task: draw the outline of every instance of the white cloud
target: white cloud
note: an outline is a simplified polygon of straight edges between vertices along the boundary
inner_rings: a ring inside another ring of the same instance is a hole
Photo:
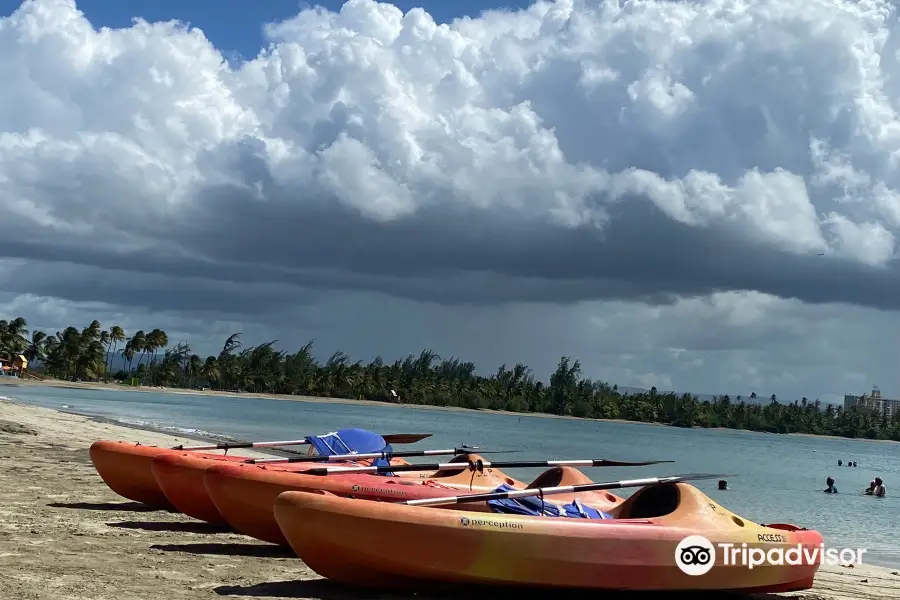
[[[125,29],[95,28],[70,0],[29,0],[0,23],[0,255],[29,262],[3,270],[11,310],[27,305],[44,322],[87,313],[84,302],[107,302],[100,312],[167,311],[185,334],[206,328],[203,311],[262,332],[279,318],[304,323],[292,340],[340,314],[371,311],[333,301],[342,294],[366,303],[379,292],[380,320],[398,332],[413,313],[445,321],[435,335],[469,330],[472,339],[446,344],[496,364],[541,341],[534,326],[513,346],[485,341],[537,319],[562,322],[585,331],[599,321],[603,336],[626,335],[631,365],[610,367],[616,377],[684,386],[764,386],[766,378],[798,392],[821,384],[812,359],[850,365],[828,336],[865,340],[887,316],[867,309],[803,304],[832,302],[896,309],[895,245],[900,221],[899,25],[893,4],[885,0],[617,2],[594,0],[539,2],[519,12],[497,11],[439,26],[422,8],[407,11],[369,0],[349,0],[338,13],[315,8],[265,28],[271,44],[250,62],[230,65],[198,29],[140,21]],[[571,330],[554,342],[553,353],[583,352],[584,364],[610,365],[611,336],[600,347]],[[871,371],[886,383],[894,370],[878,371],[877,345],[854,350],[868,360],[826,380],[842,385]],[[336,334],[351,352],[374,344],[360,329]],[[393,336],[415,344],[442,345],[407,331]],[[660,307],[640,303],[674,296],[685,298]],[[533,351],[543,369],[552,355]]]

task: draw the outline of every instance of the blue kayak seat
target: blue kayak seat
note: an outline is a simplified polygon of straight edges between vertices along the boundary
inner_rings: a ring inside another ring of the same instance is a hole
[[[392,451],[391,445],[387,444],[383,437],[375,433],[363,429],[349,428],[322,435],[314,436],[308,436],[304,439],[322,456],[329,456],[353,454],[363,454],[380,453],[384,455],[373,462],[373,466],[390,466],[389,458]],[[393,476],[393,473],[378,473],[378,475]]]
[[[492,512],[503,514],[517,514],[531,516],[561,517],[591,519],[614,519],[613,515],[603,512],[581,503],[577,498],[571,503],[560,506],[546,501],[536,496],[531,497],[511,498],[492,500],[488,500],[488,505]],[[503,484],[494,490],[494,493],[515,490],[511,485]]]

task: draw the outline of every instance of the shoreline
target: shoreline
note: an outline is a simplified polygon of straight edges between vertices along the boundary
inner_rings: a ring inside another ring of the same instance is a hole
[[[183,438],[193,445],[206,445],[224,443],[236,443],[250,440],[242,440],[229,436],[212,432],[175,432],[168,428],[132,423],[127,423],[108,417],[89,415],[73,411],[57,409],[51,409],[63,414],[87,418],[90,422],[131,430],[173,437]],[[279,447],[257,448],[237,448],[233,450],[242,452],[249,451],[270,457],[281,457],[304,456],[305,452],[297,451]],[[0,401],[6,401],[19,406],[32,406],[18,402],[14,399],[0,396]]]
[[[202,440],[190,436],[159,433],[102,422],[53,409],[0,400],[0,596],[5,600],[122,600],[126,598],[161,598],[187,600],[255,596],[274,598],[328,598],[332,600],[351,600],[385,594],[348,588],[323,580],[310,571],[292,552],[179,514],[153,510],[115,495],[98,477],[88,457],[88,445],[98,439],[126,439],[167,446]],[[900,571],[864,563],[854,568],[820,567],[814,588],[803,592],[757,596],[753,598],[813,600],[845,600],[849,599],[892,600],[900,597]],[[426,595],[390,594],[392,600],[416,600]],[[249,456],[264,453],[242,448],[238,453]],[[523,600],[545,596],[523,592]],[[742,596],[711,594],[717,600]],[[631,594],[612,594],[624,600]]]
[[[397,404],[372,400],[359,400],[340,398],[275,394],[257,394],[211,390],[190,390],[178,388],[134,387],[113,383],[91,382],[70,382],[52,379],[44,380],[28,380],[0,377],[0,396],[4,387],[48,387],[60,389],[130,392],[239,398],[259,400],[267,400],[365,406],[403,408],[408,407],[425,410],[498,414],[530,418],[542,418],[666,427],[676,427],[667,423],[635,421],[624,419],[607,419],[576,417],[569,415],[558,415],[546,413],[516,412],[501,410],[413,404]],[[842,440],[859,442],[896,444],[900,442],[893,440],[858,438],[819,434],[801,433],[792,433],[784,434],[723,427],[715,427],[707,428],[695,426],[690,429],[735,432],[752,434],[802,437],[827,440]],[[6,382],[2,379],[14,379],[14,382]]]
[[[204,432],[209,435],[191,434],[181,432],[173,433],[170,429],[131,423],[124,423],[107,417],[87,415],[59,409],[48,409],[64,414],[87,418],[89,421],[122,429],[126,431],[131,430],[150,433],[170,437],[178,435],[178,439],[184,437],[185,441],[177,442],[183,444],[187,442],[198,445],[226,442],[247,441],[251,440],[241,440],[222,434],[218,435],[212,432]],[[256,457],[280,457],[303,456],[306,452],[274,447],[269,448],[251,449],[243,448],[230,451],[234,454],[243,455],[252,455]],[[865,564],[879,568],[894,570],[900,569],[900,561],[896,564],[876,559]],[[27,407],[32,405],[22,404],[11,398],[0,396],[0,403],[7,402],[20,406]],[[218,449],[213,451],[213,453],[219,453]],[[131,441],[130,437],[125,441]]]

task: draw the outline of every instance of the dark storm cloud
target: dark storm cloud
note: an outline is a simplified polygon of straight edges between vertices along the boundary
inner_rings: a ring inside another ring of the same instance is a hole
[[[567,303],[590,300],[640,300],[651,303],[670,303],[674,296],[696,296],[718,291],[748,289],[813,303],[840,302],[891,310],[900,303],[900,282],[895,269],[878,269],[826,256],[797,256],[728,232],[710,230],[698,236],[695,228],[673,222],[648,202],[634,198],[615,207],[610,225],[602,232],[592,228],[569,229],[523,221],[502,223],[499,218],[483,219],[478,214],[450,215],[436,211],[388,224],[378,224],[343,210],[302,210],[302,204],[267,202],[265,211],[252,209],[253,199],[215,189],[217,211],[201,222],[196,214],[187,214],[184,224],[169,229],[167,243],[180,252],[168,252],[164,243],[155,251],[111,255],[102,249],[43,245],[21,240],[0,240],[0,254],[56,262],[62,257],[75,264],[119,271],[114,276],[92,268],[76,276],[66,276],[66,270],[30,267],[7,283],[15,289],[79,300],[101,300],[155,309],[214,310],[238,313],[293,304],[316,288],[372,291],[443,304],[491,304],[517,301]]]

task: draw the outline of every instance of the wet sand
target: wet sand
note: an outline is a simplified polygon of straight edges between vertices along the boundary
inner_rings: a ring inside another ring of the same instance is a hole
[[[91,466],[87,449],[96,439],[118,439],[170,446],[195,440],[93,421],[87,418],[38,407],[23,406],[0,400],[0,600],[168,600],[224,598],[319,598],[329,600],[365,598],[408,600],[424,598],[348,588],[322,580],[289,551],[170,512],[153,510],[121,498],[108,489]],[[854,568],[822,568],[813,591],[767,597],[772,599],[787,596],[813,600],[896,600],[900,597],[900,571],[865,565]],[[495,597],[498,591],[482,590],[466,592],[467,597]],[[516,597],[547,600],[547,593],[522,593]],[[634,594],[613,595],[617,598],[633,598]],[[247,456],[260,454],[245,450]]]

